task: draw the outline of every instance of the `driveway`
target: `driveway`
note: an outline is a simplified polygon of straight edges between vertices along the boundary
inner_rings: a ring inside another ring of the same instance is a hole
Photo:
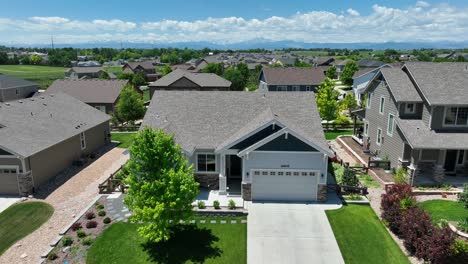
[[[0,213],[7,209],[10,206],[20,200],[20,198],[11,196],[0,196]]]
[[[324,204],[299,204],[277,203],[253,203],[249,205],[247,243],[247,264],[283,264],[338,263],[344,263],[342,256],[327,218],[324,210],[340,208],[341,204],[336,196],[331,196],[328,203]]]

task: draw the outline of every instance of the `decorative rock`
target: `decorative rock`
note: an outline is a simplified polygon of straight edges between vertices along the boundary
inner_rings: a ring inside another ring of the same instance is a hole
[[[220,220],[221,225],[222,224],[226,224],[228,222],[225,220]]]
[[[70,246],[66,246],[68,247],[64,247],[62,250],[63,253],[69,252],[71,248]]]
[[[247,220],[241,220],[241,223],[245,224],[246,222],[247,224]]]
[[[230,220],[231,224],[236,224],[238,222],[235,220],[231,220],[231,222]]]
[[[19,257],[23,259],[27,257],[28,255],[25,253],[24,253]]]
[[[201,225],[202,224],[206,223],[206,220],[200,220]]]
[[[216,224],[216,220],[211,220],[210,223],[212,224]]]
[[[16,243],[14,247],[18,248],[22,246],[20,243],[17,243],[17,245]]]

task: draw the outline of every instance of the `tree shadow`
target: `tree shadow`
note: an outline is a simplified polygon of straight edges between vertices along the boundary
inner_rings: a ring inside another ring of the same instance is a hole
[[[171,237],[169,240],[162,242],[146,242],[142,244],[144,251],[148,254],[151,261],[164,264],[177,264],[189,261],[196,263],[204,263],[206,259],[221,256],[222,250],[214,245],[215,242],[219,241],[219,238],[212,234],[212,231],[206,228],[201,228],[195,225],[178,225],[173,228]]]

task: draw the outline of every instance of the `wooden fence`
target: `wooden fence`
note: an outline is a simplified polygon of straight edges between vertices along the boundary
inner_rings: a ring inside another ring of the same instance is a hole
[[[111,126],[111,131],[126,132],[138,131],[140,127],[138,126]]]
[[[386,170],[390,170],[391,166],[391,162],[387,160],[377,160],[371,159],[374,157],[369,157],[368,160],[368,167],[371,168],[380,168]]]
[[[115,179],[115,175],[116,175],[121,171],[123,166],[121,166],[118,170],[110,175],[105,181],[98,185],[99,193],[102,194],[108,194],[113,192],[117,190],[125,194],[125,190],[129,188],[128,187],[124,185],[121,179]]]

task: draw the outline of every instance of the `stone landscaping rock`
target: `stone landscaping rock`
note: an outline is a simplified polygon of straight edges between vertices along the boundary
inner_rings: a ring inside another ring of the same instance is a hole
[[[66,246],[68,247],[64,247],[62,250],[63,253],[69,252],[71,248],[70,246]]]

